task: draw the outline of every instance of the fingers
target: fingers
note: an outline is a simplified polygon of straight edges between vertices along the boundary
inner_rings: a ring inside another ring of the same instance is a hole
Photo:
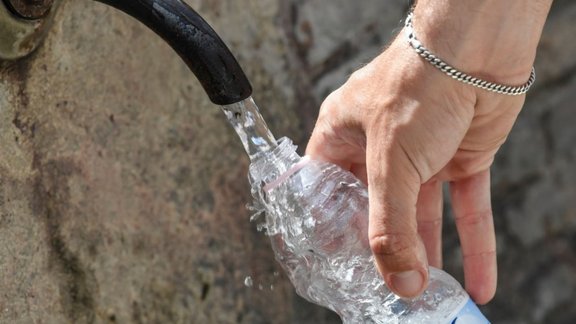
[[[340,103],[347,100],[339,99],[342,92],[338,90],[333,93],[324,101],[320,110],[320,114],[306,148],[306,154],[317,160],[321,160],[338,165],[344,169],[350,170],[353,164],[365,164],[365,144],[363,132],[356,125],[357,123],[350,121],[354,118],[348,114],[348,109]]]
[[[417,213],[416,213],[418,233],[424,244],[426,251],[428,261],[431,267],[442,268],[442,242],[441,238],[442,230],[442,209],[443,205],[442,188],[442,183],[439,181],[429,181],[421,186],[417,203]]]
[[[414,297],[420,294],[424,289],[428,280],[426,252],[417,232],[416,215],[416,207],[418,194],[420,187],[420,178],[407,157],[397,145],[388,150],[382,150],[380,145],[368,145],[367,160],[370,205],[369,226],[370,245],[375,257],[376,263],[388,286],[393,292],[402,297]]]
[[[476,303],[484,304],[491,300],[495,294],[497,277],[496,250],[496,243],[490,197],[490,178],[489,169],[467,178],[451,183],[450,188],[453,209],[462,249],[465,277],[465,288]]]
[[[349,152],[345,152],[341,147],[346,147],[340,143],[336,143],[335,136],[331,134],[326,133],[332,130],[325,130],[321,127],[317,126],[314,130],[306,148],[306,154],[314,159],[329,162],[337,165],[344,169],[349,170],[351,166],[351,162],[347,160],[346,155]]]

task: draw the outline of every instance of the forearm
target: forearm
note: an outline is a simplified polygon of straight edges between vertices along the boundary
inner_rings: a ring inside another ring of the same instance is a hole
[[[414,12],[414,28],[419,40],[434,53],[452,65],[472,75],[503,83],[518,84],[525,82],[535,58],[538,43],[552,0],[418,0]]]

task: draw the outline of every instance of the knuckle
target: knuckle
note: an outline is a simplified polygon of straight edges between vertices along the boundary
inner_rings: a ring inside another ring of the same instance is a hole
[[[338,108],[338,102],[339,102],[338,98],[339,94],[336,90],[326,97],[321,106],[319,112],[319,114],[318,118],[325,118],[331,116],[334,111],[334,110]]]
[[[375,255],[384,256],[398,256],[409,253],[416,244],[416,240],[413,235],[397,233],[391,233],[387,234],[382,234],[374,236],[370,240],[370,246],[372,250]]]
[[[418,223],[418,232],[426,234],[430,233],[432,234],[436,233],[440,231],[442,227],[442,221],[441,217],[436,219],[428,220],[419,220]]]
[[[348,82],[353,83],[357,82],[361,82],[369,78],[370,74],[370,70],[368,66],[359,69],[353,72],[349,77],[347,81]]]
[[[493,217],[492,211],[489,209],[485,209],[487,210],[482,210],[466,214],[459,217],[455,219],[457,226],[466,226],[471,227],[469,226],[475,227],[482,226],[491,222]]]
[[[463,141],[461,145],[461,149],[474,153],[496,152],[502,145],[506,140],[508,136],[508,132],[502,132],[498,130],[493,130],[488,137],[474,140],[471,138],[467,138]]]
[[[475,152],[477,151],[472,152],[463,150],[459,150],[459,154],[449,166],[447,175],[450,180],[453,181],[467,178],[473,175],[479,174],[481,172],[490,168],[494,158],[494,154],[486,154]]]
[[[473,252],[464,252],[462,256],[464,260],[468,261],[472,259],[473,260],[477,260],[482,262],[486,260],[486,259],[495,258],[497,254],[497,252],[495,248],[491,249],[489,249],[481,251]]]

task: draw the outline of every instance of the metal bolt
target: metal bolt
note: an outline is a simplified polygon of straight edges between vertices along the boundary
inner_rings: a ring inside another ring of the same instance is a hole
[[[4,0],[7,5],[14,13],[22,18],[27,19],[38,19],[43,18],[47,15],[51,8],[55,0]]]
[[[61,0],[0,0],[0,65],[2,60],[14,60],[25,56],[29,54],[37,48],[45,37],[49,28],[53,25],[54,19],[53,19]]]

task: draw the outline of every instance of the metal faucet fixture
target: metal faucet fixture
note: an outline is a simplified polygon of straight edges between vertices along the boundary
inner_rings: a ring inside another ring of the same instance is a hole
[[[243,71],[230,51],[217,34],[201,16],[181,0],[95,0],[121,10],[147,26],[166,41],[178,54],[197,77],[213,103],[220,105],[236,103],[251,96],[252,88]],[[0,5],[0,58],[7,59],[15,59],[29,54],[40,42],[45,33],[46,27],[50,23],[59,0],[3,0],[5,5]]]

